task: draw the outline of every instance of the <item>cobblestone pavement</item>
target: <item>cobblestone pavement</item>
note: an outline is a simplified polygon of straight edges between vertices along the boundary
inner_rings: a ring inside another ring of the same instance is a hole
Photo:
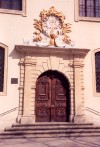
[[[16,139],[0,139],[0,147],[100,147],[100,137],[74,137],[72,138],[32,138]]]

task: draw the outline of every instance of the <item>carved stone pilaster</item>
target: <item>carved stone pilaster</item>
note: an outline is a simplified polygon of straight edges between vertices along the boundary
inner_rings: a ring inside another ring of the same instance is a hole
[[[76,122],[80,123],[84,121],[84,116],[83,109],[84,111],[84,106],[83,99],[84,101],[83,97],[82,93],[84,93],[82,91],[84,86],[83,83],[83,67],[84,65],[82,59],[81,61],[77,58],[75,58],[73,68],[74,66],[74,80],[75,94],[75,113],[74,122]]]
[[[70,89],[70,122],[73,122],[74,120],[75,111],[74,108],[75,108],[74,103],[74,87],[71,86]]]
[[[26,56],[24,61],[25,71],[24,86],[24,95],[23,110],[23,116],[21,120],[22,123],[27,123],[28,121],[28,124],[30,119],[30,123],[33,121],[34,117],[33,115],[32,118],[30,114],[31,104],[31,76],[32,64],[34,64],[31,57],[30,56]]]

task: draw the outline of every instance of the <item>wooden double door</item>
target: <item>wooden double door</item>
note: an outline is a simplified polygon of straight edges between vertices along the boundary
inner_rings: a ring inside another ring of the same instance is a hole
[[[69,90],[69,86],[68,82],[65,77],[61,74],[55,71],[48,71],[43,74],[37,79],[36,86],[36,91],[35,108],[36,122],[64,122],[69,121],[70,105]]]

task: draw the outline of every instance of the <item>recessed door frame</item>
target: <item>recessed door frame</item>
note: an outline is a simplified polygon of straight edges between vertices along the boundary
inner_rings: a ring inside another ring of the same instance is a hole
[[[70,92],[69,83],[67,79],[62,74],[58,72],[53,70],[50,70],[43,73],[38,78],[36,82],[36,89],[35,106],[35,112],[36,122],[48,122],[52,121],[57,122],[64,122],[69,121],[70,109]]]

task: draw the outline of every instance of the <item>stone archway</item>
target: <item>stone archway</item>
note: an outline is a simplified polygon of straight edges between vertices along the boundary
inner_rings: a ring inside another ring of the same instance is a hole
[[[35,110],[36,122],[52,122],[50,121],[57,122],[67,122],[69,121],[70,107],[70,92],[68,80],[60,73],[56,71],[52,70],[49,70],[40,75],[37,80],[36,85],[36,89],[35,106]]]
[[[19,107],[18,122],[25,123],[32,123],[36,121],[35,118],[35,96],[36,84],[35,86],[36,81],[41,74],[49,70],[55,70],[60,72],[68,78],[70,85],[70,114],[69,118],[70,122],[74,121],[79,123],[85,121],[84,108],[84,79],[83,75],[84,59],[86,55],[89,51],[89,49],[70,48],[64,49],[66,48],[56,48],[48,47],[50,48],[45,47],[29,46],[23,46],[19,45],[15,47],[22,55],[20,62],[20,78],[19,97]]]

